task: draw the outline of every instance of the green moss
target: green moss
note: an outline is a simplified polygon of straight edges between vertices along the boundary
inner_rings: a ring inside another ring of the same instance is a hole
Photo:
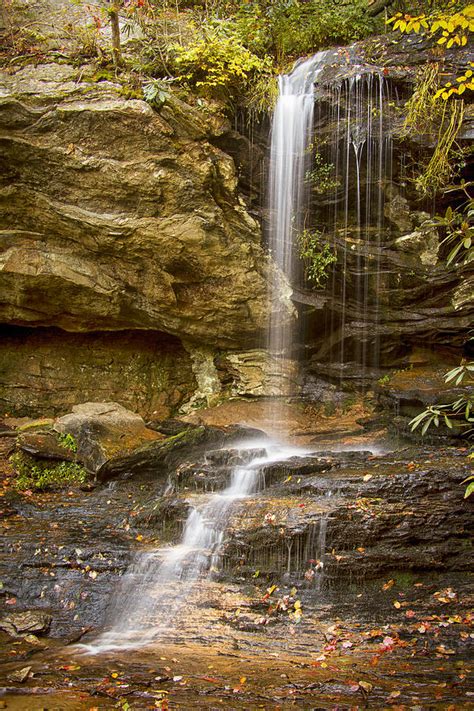
[[[51,490],[56,490],[73,485],[77,485],[85,483],[87,479],[87,474],[84,468],[77,463],[65,461],[53,464],[49,461],[43,460],[36,460],[23,453],[16,453],[9,459],[17,475],[14,484],[15,488],[20,491],[30,489],[42,491]]]
[[[30,430],[49,428],[52,425],[53,421],[52,419],[41,419],[39,420],[35,420],[20,426],[18,429],[19,432],[26,432]]]
[[[119,91],[120,95],[127,99],[133,99],[144,100],[144,94],[142,89],[127,85],[123,85]]]
[[[403,589],[411,589],[416,581],[417,579],[414,573],[410,572],[396,572],[393,577],[394,577],[397,586]]]

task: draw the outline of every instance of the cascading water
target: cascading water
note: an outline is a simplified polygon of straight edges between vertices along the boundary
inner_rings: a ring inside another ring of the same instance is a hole
[[[324,232],[338,256],[331,278],[331,301],[333,305],[326,323],[326,344],[318,356],[339,364],[340,380],[344,381],[346,364],[352,359],[358,364],[361,375],[361,383],[365,381],[367,367],[379,366],[380,342],[379,326],[384,277],[381,258],[385,224],[384,211],[387,191],[391,183],[393,147],[390,104],[392,99],[389,84],[382,74],[356,67],[349,76],[327,87],[324,99],[327,110],[321,121],[334,128],[319,149],[327,165],[331,167],[334,186],[331,194],[324,195],[324,203],[333,206],[332,211],[317,205],[313,210],[312,220],[317,224],[325,224]]]
[[[126,573],[110,604],[107,617],[109,628],[90,644],[79,645],[81,650],[93,654],[122,649],[139,648],[164,637],[177,626],[180,611],[189,600],[197,582],[210,575],[219,565],[222,545],[230,516],[236,503],[254,493],[260,488],[262,483],[261,470],[265,465],[302,453],[301,449],[265,444],[265,455],[252,441],[251,448],[258,452],[247,465],[234,467],[228,487],[221,492],[210,495],[201,506],[191,507],[184,529],[182,540],[178,545],[152,550],[139,555]]]

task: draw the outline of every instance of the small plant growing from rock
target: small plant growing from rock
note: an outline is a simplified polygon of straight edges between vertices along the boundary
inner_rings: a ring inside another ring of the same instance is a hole
[[[18,491],[32,490],[43,491],[57,490],[67,486],[84,484],[87,479],[87,471],[80,465],[73,462],[65,462],[53,463],[45,461],[38,461],[21,452],[17,452],[10,457],[10,461],[17,475],[14,485]]]
[[[58,439],[59,443],[65,448],[69,450],[74,453],[77,453],[77,443],[74,437],[69,433],[58,433]]]
[[[338,260],[335,252],[327,242],[323,241],[321,232],[314,230],[304,229],[298,236],[299,254],[305,265],[305,277],[315,288],[323,288],[327,280],[329,273],[329,267]]]

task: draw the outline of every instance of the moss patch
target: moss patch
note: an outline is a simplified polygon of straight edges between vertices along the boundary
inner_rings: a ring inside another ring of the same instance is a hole
[[[22,491],[30,489],[39,491],[56,490],[73,485],[77,485],[84,484],[87,479],[87,472],[82,466],[74,462],[67,462],[65,461],[53,464],[49,461],[39,460],[34,459],[24,453],[16,453],[9,458],[16,474],[14,485],[18,491]]]

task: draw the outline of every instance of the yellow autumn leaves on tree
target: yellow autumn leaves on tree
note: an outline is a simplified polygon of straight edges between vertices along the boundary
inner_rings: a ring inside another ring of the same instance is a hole
[[[387,20],[387,24],[393,24],[393,29],[405,33],[422,33],[437,37],[437,44],[448,49],[455,47],[461,48],[467,45],[469,35],[474,31],[474,4],[470,4],[460,11],[450,13],[434,13],[430,15],[423,14],[415,16],[399,12]],[[461,95],[467,90],[474,90],[473,70],[474,64],[470,61],[463,75],[456,77],[455,82],[448,82],[435,93],[435,98],[446,100],[453,95]]]

